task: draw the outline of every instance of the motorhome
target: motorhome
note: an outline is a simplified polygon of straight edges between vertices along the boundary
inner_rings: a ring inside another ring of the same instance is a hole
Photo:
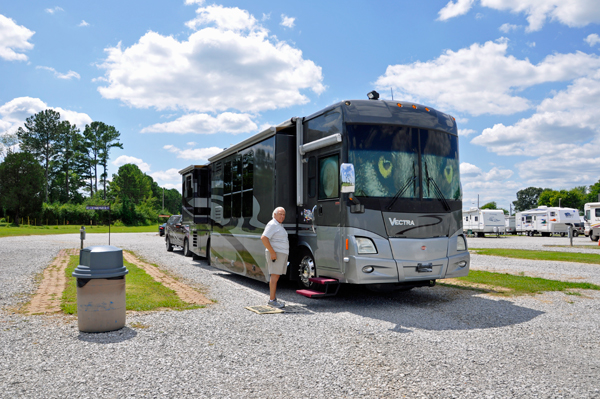
[[[539,206],[538,208],[516,213],[515,223],[517,232],[532,236],[539,234],[546,237],[558,234],[562,236],[568,235],[569,230],[569,226],[580,221],[578,209],[570,208]],[[572,235],[576,236],[578,232],[574,231]]]
[[[515,217],[514,215],[510,216],[506,215],[508,216],[505,216],[505,234],[517,234]]]
[[[371,99],[341,101],[306,117],[295,117],[261,132],[211,157],[207,165],[193,165],[180,171],[183,185],[183,218],[188,230],[188,247],[191,254],[204,257],[215,267],[266,282],[269,277],[261,235],[275,208],[282,205],[287,211],[284,223],[291,244],[287,277],[298,281],[305,296],[321,296],[323,285],[360,284],[374,290],[405,289],[435,285],[436,280],[468,275],[470,259],[462,223],[462,200],[459,166],[457,126],[454,118],[432,108],[413,103]]]
[[[486,233],[500,234],[504,234],[505,229],[504,214],[502,210],[483,209],[475,208],[471,208],[467,211],[463,211],[463,229],[468,232],[471,232],[479,237],[484,237]]]
[[[590,237],[591,241],[598,241],[600,237],[600,202],[594,202],[590,203],[586,203],[584,206],[584,221],[585,235]]]

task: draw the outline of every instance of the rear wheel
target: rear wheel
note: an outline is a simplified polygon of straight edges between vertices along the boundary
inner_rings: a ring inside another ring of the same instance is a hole
[[[307,289],[312,289],[316,284],[310,281],[309,282],[309,278],[316,277],[316,266],[312,254],[307,250],[303,250],[300,256],[300,260],[298,266],[299,284],[300,288]]]
[[[166,239],[166,248],[168,252],[172,252],[173,250],[173,245],[171,244],[169,236],[167,234]]]
[[[194,254],[189,250],[189,243],[187,239],[184,240],[183,252],[184,256],[189,257],[190,257]]]
[[[573,237],[578,237],[579,234],[578,231],[573,231]]]

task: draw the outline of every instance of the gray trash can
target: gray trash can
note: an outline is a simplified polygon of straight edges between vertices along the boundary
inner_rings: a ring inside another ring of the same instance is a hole
[[[116,330],[124,327],[126,318],[125,275],[129,272],[123,265],[123,258],[122,249],[112,246],[90,246],[81,250],[79,264],[72,274],[77,280],[77,305],[79,330],[83,332],[103,332]]]

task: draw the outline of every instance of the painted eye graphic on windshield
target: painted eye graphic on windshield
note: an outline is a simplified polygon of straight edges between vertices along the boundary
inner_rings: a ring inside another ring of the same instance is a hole
[[[389,177],[392,171],[392,163],[383,156],[380,156],[378,163],[378,168],[381,175],[385,178]]]

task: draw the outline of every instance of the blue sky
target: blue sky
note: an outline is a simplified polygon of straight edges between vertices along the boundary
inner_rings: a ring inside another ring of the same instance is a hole
[[[125,163],[135,163],[163,187],[180,189],[179,170],[191,164],[201,164],[221,149],[294,116],[306,116],[330,104],[347,99],[366,99],[366,93],[376,88],[384,98],[414,101],[453,115],[458,120],[464,208],[492,201],[507,209],[519,190],[531,186],[564,189],[593,184],[600,179],[600,55],[600,2],[596,0],[494,0],[339,2],[224,1],[216,3],[198,0],[160,1],[34,1],[20,2],[0,0],[0,134],[14,132],[32,114],[51,107],[82,130],[87,122],[102,121],[119,130],[124,148],[111,152],[109,176]]]

